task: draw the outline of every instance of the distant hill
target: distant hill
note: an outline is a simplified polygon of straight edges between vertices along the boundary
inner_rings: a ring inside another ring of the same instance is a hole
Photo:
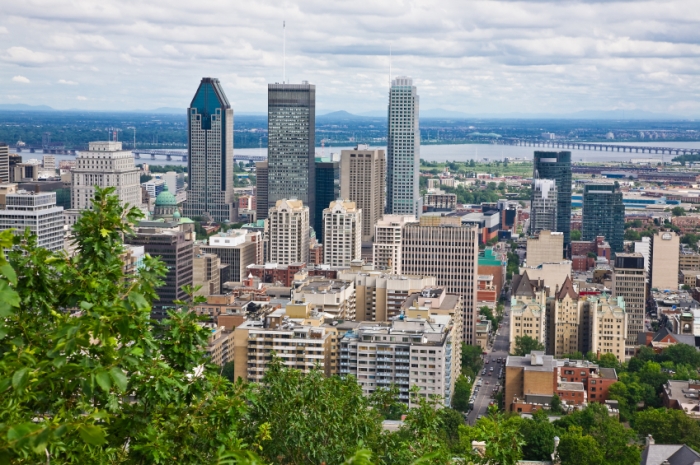
[[[39,105],[17,104],[0,104],[0,111],[4,110],[5,111],[54,111],[53,108],[46,105]]]
[[[461,119],[466,118],[470,118],[471,116],[463,112],[458,111],[454,111],[437,108],[438,109],[420,110],[420,118],[456,118]]]
[[[348,120],[365,119],[365,116],[355,115],[343,110],[339,111],[336,111],[317,116],[318,119],[337,120]]]

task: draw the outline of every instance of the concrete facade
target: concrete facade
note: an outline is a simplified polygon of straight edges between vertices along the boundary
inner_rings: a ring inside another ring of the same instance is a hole
[[[553,232],[546,230],[540,230],[537,237],[527,237],[527,255],[526,262],[528,267],[536,267],[544,263],[554,263],[561,262],[563,258],[564,238],[563,233]]]
[[[375,233],[373,247],[373,262],[375,269],[382,270],[387,270],[391,273],[396,274],[402,274],[402,229],[405,224],[416,222],[415,216],[391,215],[385,215],[374,225]]]
[[[302,200],[290,199],[282,199],[277,201],[276,205],[269,209],[268,217],[269,225],[268,246],[270,262],[284,265],[298,262],[307,263],[309,256],[309,207],[303,205]]]
[[[363,219],[363,210],[358,209],[354,201],[346,200],[337,200],[330,203],[329,207],[323,210],[323,218],[324,240],[323,247],[324,263],[333,266],[349,266],[352,261],[361,258]]]
[[[341,150],[340,173],[340,198],[352,200],[362,212],[362,243],[367,244],[372,243],[375,233],[375,225],[383,216],[386,193],[386,158],[384,150],[375,149],[371,150],[367,145],[359,145],[353,150]]]
[[[661,290],[678,290],[679,285],[678,280],[680,244],[680,237],[674,231],[659,231],[652,237],[651,252],[651,287]]]

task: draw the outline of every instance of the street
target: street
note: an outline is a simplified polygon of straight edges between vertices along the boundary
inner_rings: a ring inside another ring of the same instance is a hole
[[[474,407],[469,413],[467,417],[467,423],[473,425],[479,415],[485,415],[489,404],[492,400],[493,389],[497,383],[503,386],[503,378],[498,379],[498,374],[501,368],[505,371],[505,363],[503,360],[508,356],[509,350],[509,318],[504,316],[501,328],[498,329],[498,334],[495,338],[490,352],[482,358],[490,360],[490,364],[483,364],[487,374],[483,377],[480,372],[474,384],[474,390],[480,379],[483,380],[478,392],[475,396]],[[509,314],[510,310],[509,305],[507,305],[504,313]],[[497,360],[500,356],[502,363],[498,365]],[[494,371],[490,373],[490,367],[494,367]],[[489,384],[485,384],[488,380]]]

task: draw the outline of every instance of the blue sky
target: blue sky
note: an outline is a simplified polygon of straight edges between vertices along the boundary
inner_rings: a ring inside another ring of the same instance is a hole
[[[391,46],[393,75],[410,75],[418,87],[422,109],[440,108],[474,114],[565,112],[584,110],[641,110],[692,116],[700,116],[700,9],[696,0],[622,1],[407,1],[367,0],[341,1],[313,0],[295,2],[211,0],[197,2],[178,0],[27,0],[0,2],[0,103],[46,104],[56,108],[123,110],[187,106],[202,76],[219,77],[236,112],[265,112],[267,82],[282,82],[282,21],[286,21],[288,81],[307,80],[317,85],[317,105],[319,113],[341,109],[358,113],[385,109],[389,79],[389,50]]]

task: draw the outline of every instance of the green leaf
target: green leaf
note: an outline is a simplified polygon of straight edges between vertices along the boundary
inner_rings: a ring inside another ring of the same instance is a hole
[[[96,373],[96,381],[99,386],[106,392],[110,391],[112,383],[110,376],[108,372],[104,370],[100,370],[100,371]]]
[[[99,446],[105,443],[105,435],[104,430],[100,427],[92,425],[84,425],[79,428],[79,433],[82,439],[87,443],[95,446]]]
[[[2,273],[8,280],[11,284],[16,285],[17,283],[17,276],[14,270],[10,264],[8,263],[7,263],[1,266],[0,267],[0,273]]]
[[[104,228],[103,227],[100,231],[102,237],[107,237],[110,233],[110,231]]]
[[[21,389],[27,384],[28,380],[28,374],[29,370],[25,367],[15,372],[12,378],[12,385],[15,390]]]
[[[123,393],[127,388],[127,383],[128,381],[126,376],[122,370],[118,367],[114,367],[110,369],[111,376],[117,388]]]
[[[141,309],[149,306],[147,301],[142,294],[135,292],[130,292],[128,295],[128,299],[130,303],[131,303],[137,308]]]
[[[53,365],[57,368],[61,368],[66,363],[67,359],[67,357],[65,356],[57,356],[53,361]]]

